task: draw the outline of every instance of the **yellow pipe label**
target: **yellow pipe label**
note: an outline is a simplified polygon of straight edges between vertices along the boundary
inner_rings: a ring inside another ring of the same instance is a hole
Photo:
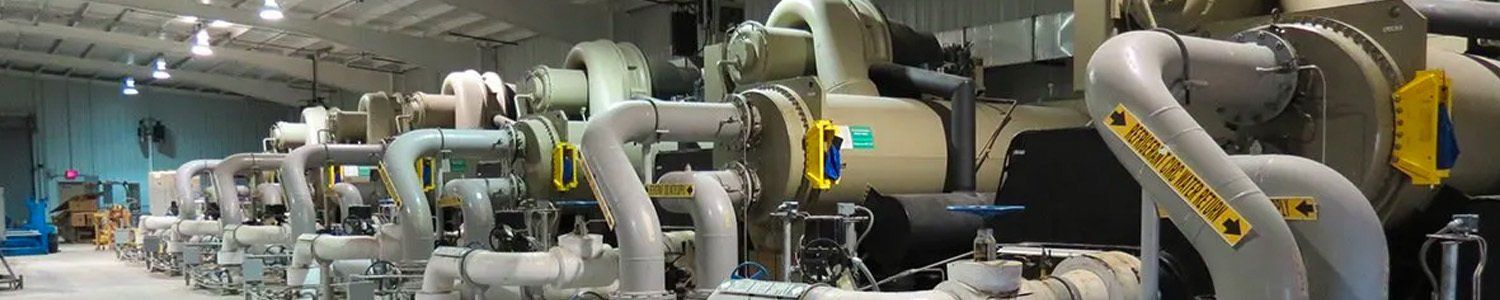
[[[694,195],[693,185],[689,184],[650,184],[646,186],[646,190],[649,196],[653,198],[669,198],[673,199],[692,198]]]
[[[1232,207],[1214,190],[1190,168],[1185,164],[1154,134],[1138,121],[1137,117],[1122,104],[1118,104],[1112,113],[1104,118],[1110,131],[1115,133],[1155,174],[1169,186],[1227,243],[1231,246],[1237,246],[1240,242],[1252,229],[1252,225]]]
[[[1273,204],[1285,220],[1304,221],[1317,221],[1319,208],[1316,198],[1299,196],[1297,197],[1274,197],[1270,198]]]

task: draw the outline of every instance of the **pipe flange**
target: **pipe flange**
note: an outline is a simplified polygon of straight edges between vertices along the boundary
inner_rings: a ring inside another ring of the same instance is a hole
[[[733,161],[721,168],[732,172],[741,178],[741,183],[742,193],[747,197],[745,201],[746,205],[760,198],[761,194],[760,183],[758,178],[755,174],[755,170],[742,161]]]
[[[1295,48],[1285,39],[1281,35],[1280,29],[1273,26],[1267,26],[1259,28],[1240,32],[1230,37],[1233,41],[1258,45],[1271,50],[1279,67],[1271,70],[1255,70],[1259,72],[1269,72],[1276,73],[1269,79],[1277,90],[1275,97],[1257,104],[1243,105],[1228,107],[1223,106],[1215,108],[1215,112],[1228,122],[1239,125],[1253,125],[1269,121],[1279,115],[1288,107],[1295,95],[1298,81],[1297,54]]]
[[[473,281],[467,271],[467,261],[473,253],[478,252],[478,249],[464,248],[465,250],[458,258],[458,274],[463,283],[471,284],[485,288],[489,286]]]
[[[759,134],[762,125],[758,111],[749,105],[748,101],[741,93],[735,93],[728,96],[726,100],[734,106],[737,112],[736,117],[741,124],[738,139],[739,150],[747,149],[759,142]]]

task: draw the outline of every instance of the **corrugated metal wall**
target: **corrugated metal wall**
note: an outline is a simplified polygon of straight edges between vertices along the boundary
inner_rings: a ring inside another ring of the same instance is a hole
[[[219,158],[234,153],[260,150],[259,141],[265,137],[271,124],[280,120],[296,120],[293,107],[229,97],[149,88],[142,89],[141,95],[130,97],[121,95],[119,85],[111,82],[8,73],[0,75],[0,84],[6,92],[0,94],[0,105],[7,113],[36,115],[38,130],[34,139],[37,161],[56,177],[37,176],[44,183],[37,193],[44,197],[55,192],[55,184],[65,169],[75,168],[87,175],[94,175],[103,180],[122,180],[142,183],[144,189],[148,171],[172,169],[189,160],[204,158]],[[148,117],[159,119],[168,127],[168,140],[159,149],[149,150],[136,139],[137,120]],[[16,203],[29,195],[6,195]],[[12,216],[24,215],[24,211],[14,211],[18,206],[10,206]],[[26,172],[26,170],[2,170],[0,177],[10,172]]]

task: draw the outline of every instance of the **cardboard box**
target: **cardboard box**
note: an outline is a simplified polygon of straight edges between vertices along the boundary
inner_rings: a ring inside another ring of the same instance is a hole
[[[80,227],[92,226],[93,214],[92,212],[74,212],[69,215],[69,226]]]
[[[68,202],[68,212],[94,212],[99,210],[99,206],[97,198],[89,197],[83,197]]]

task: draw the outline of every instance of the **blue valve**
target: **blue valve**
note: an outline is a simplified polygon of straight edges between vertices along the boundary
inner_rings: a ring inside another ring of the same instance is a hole
[[[830,180],[835,181],[840,180],[842,171],[841,147],[843,142],[842,138],[835,136],[829,144],[827,151],[824,169],[825,169],[825,177]]]
[[[1025,209],[1024,206],[1016,205],[951,205],[946,208],[949,211],[967,213],[982,217],[988,220],[1000,216],[1022,211]]]

